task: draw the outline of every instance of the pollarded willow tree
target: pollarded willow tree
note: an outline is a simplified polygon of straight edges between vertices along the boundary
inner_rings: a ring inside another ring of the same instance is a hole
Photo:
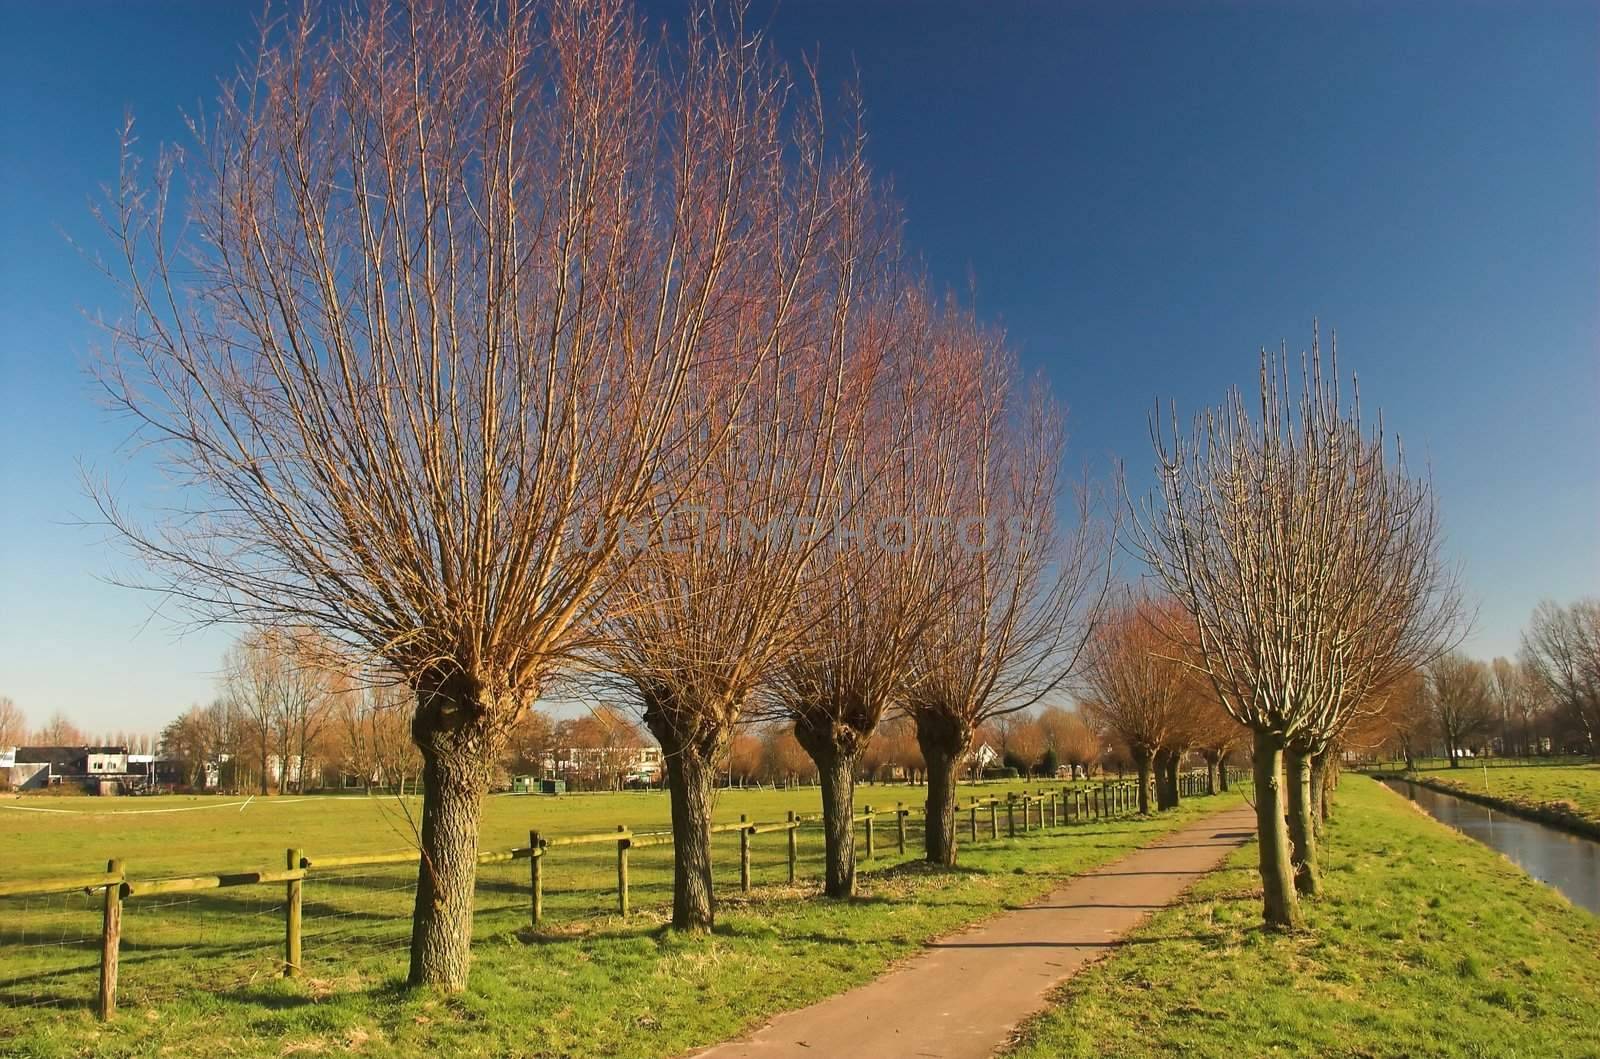
[[[1085,705],[1090,714],[1127,746],[1138,773],[1138,811],[1149,814],[1152,779],[1164,788],[1165,778],[1154,774],[1157,761],[1174,752],[1182,739],[1187,713],[1194,703],[1194,676],[1187,664],[1172,654],[1172,635],[1166,627],[1182,624],[1185,618],[1174,601],[1146,595],[1133,596],[1106,616],[1089,640],[1082,660],[1082,679],[1088,694]],[[1165,790],[1158,799],[1162,808],[1168,808]]]
[[[870,308],[858,324],[834,315],[840,347],[867,347],[869,360],[884,360],[861,441],[844,454],[828,487],[827,506],[837,528],[817,576],[807,580],[795,634],[762,688],[770,710],[793,722],[795,736],[817,767],[821,783],[825,848],[825,894],[843,898],[855,893],[853,791],[862,756],[886,714],[900,702],[917,645],[954,587],[940,580],[952,572],[935,561],[943,536],[937,514],[950,512],[968,399],[959,376],[944,375],[933,352],[945,317],[914,289]]]
[[[460,990],[467,977],[480,801],[508,732],[565,664],[618,568],[619,548],[578,539],[573,526],[654,517],[719,450],[720,408],[737,403],[751,380],[725,357],[729,336],[770,343],[781,284],[757,282],[792,236],[784,203],[795,174],[778,91],[740,30],[700,17],[671,59],[650,49],[627,0],[551,0],[485,5],[376,2],[322,26],[307,16],[265,32],[255,65],[227,87],[192,151],[164,153],[148,181],[130,158],[106,222],[125,253],[123,279],[132,308],[99,375],[113,405],[133,418],[182,487],[178,512],[146,523],[101,492],[104,517],[157,573],[147,584],[186,604],[198,619],[315,628],[370,656],[416,690],[412,733],[424,761],[420,855],[409,981]]]
[[[1060,687],[1072,674],[1109,588],[1112,529],[1093,518],[1088,494],[1080,494],[1073,525],[1062,526],[1060,467],[1065,441],[1062,413],[1041,389],[1023,384],[1001,337],[964,315],[938,335],[940,370],[959,380],[972,397],[960,429],[959,460],[951,470],[953,505],[950,511],[930,512],[941,532],[931,556],[930,573],[951,591],[918,641],[905,694],[905,709],[914,720],[927,771],[925,852],[928,863],[953,867],[957,859],[955,816],[957,772],[982,723],[1027,709]]]
[[[738,376],[754,380],[733,403],[711,391],[686,407],[726,437],[683,487],[672,516],[657,520],[645,539],[623,544],[633,555],[621,562],[616,593],[597,624],[595,648],[601,684],[621,688],[663,748],[671,799],[674,853],[673,928],[706,931],[714,925],[710,827],[716,778],[741,718],[799,631],[807,586],[824,575],[834,557],[826,550],[848,508],[854,455],[867,441],[867,424],[887,343],[857,333],[855,299],[879,252],[856,228],[872,190],[857,154],[797,185],[788,199],[794,222],[769,271],[751,276],[751,309],[728,320],[715,341]],[[764,342],[739,332],[749,320],[759,320]]]
[[[1134,546],[1193,621],[1193,657],[1229,713],[1253,732],[1256,803],[1265,923],[1287,929],[1301,923],[1296,887],[1316,891],[1317,879],[1310,785],[1310,762],[1373,690],[1436,653],[1459,625],[1460,604],[1454,578],[1440,557],[1441,530],[1429,481],[1410,477],[1399,442],[1390,449],[1380,423],[1367,434],[1356,403],[1347,409],[1341,401],[1335,353],[1332,378],[1324,376],[1317,341],[1302,366],[1298,396],[1290,386],[1288,357],[1262,353],[1258,413],[1236,389],[1223,407],[1201,415],[1187,439],[1173,421],[1170,438],[1153,423],[1160,497],[1134,513]],[[1281,777],[1287,752],[1290,772],[1287,797]]]

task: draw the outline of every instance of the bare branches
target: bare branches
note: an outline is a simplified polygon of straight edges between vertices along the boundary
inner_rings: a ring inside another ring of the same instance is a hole
[[[1449,648],[1462,629],[1462,606],[1455,576],[1440,557],[1441,531],[1429,481],[1410,477],[1399,442],[1390,449],[1381,424],[1366,434],[1357,405],[1345,409],[1336,379],[1324,377],[1317,342],[1302,363],[1297,398],[1288,380],[1288,357],[1262,354],[1260,406],[1253,410],[1236,390],[1223,408],[1198,416],[1191,437],[1153,427],[1160,498],[1134,514],[1133,546],[1195,621],[1196,662],[1215,685],[1220,701],[1239,722],[1286,739],[1324,740],[1336,734],[1367,694]]]

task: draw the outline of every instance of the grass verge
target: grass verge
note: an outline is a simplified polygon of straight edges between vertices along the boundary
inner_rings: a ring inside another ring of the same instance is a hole
[[[1305,905],[1308,930],[1290,937],[1261,931],[1253,843],[1193,889],[1182,903],[1157,914],[1113,957],[1063,986],[1051,1011],[1027,1025],[1008,1059],[1122,1056],[1512,1057],[1600,1056],[1594,1011],[1600,1003],[1600,921],[1534,880],[1495,852],[1429,818],[1375,781],[1350,775],[1338,793],[1324,858],[1328,896]]]
[[[1476,769],[1469,767],[1420,770],[1410,775],[1426,785],[1600,839],[1600,764],[1584,764]]]

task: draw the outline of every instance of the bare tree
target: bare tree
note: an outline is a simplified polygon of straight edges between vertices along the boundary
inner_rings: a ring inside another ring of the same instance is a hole
[[[511,731],[506,749],[505,764],[509,771],[543,776],[547,754],[556,748],[556,727],[550,716],[537,708],[530,708],[518,721]]]
[[[814,764],[795,736],[791,725],[779,722],[763,726],[760,736],[762,747],[761,774],[769,783],[791,785],[801,781],[811,782],[817,775]]]
[[[1496,656],[1490,664],[1491,683],[1490,688],[1497,717],[1501,753],[1510,756],[1527,756],[1531,753],[1532,719],[1538,710],[1541,698],[1541,683],[1528,668],[1511,659]]]
[[[710,823],[716,781],[744,710],[794,637],[804,585],[820,563],[819,547],[830,538],[832,513],[824,484],[837,475],[837,453],[850,447],[842,438],[859,436],[866,404],[848,385],[841,350],[823,341],[805,341],[806,322],[779,319],[744,403],[715,411],[727,417],[728,444],[684,488],[687,507],[696,517],[666,524],[660,541],[647,542],[619,579],[620,593],[601,619],[598,652],[616,690],[636,703],[644,723],[662,747],[671,795],[674,851],[673,928],[701,932],[714,925]],[[806,261],[783,264],[782,284],[808,282]]]
[[[24,740],[27,730],[26,717],[10,696],[0,696],[0,747],[14,747]]]
[[[1430,484],[1410,477],[1398,442],[1391,452],[1381,426],[1366,434],[1357,404],[1347,409],[1341,401],[1335,353],[1332,378],[1324,378],[1317,342],[1302,364],[1298,396],[1289,384],[1289,357],[1262,354],[1258,411],[1236,389],[1223,407],[1200,416],[1187,439],[1173,420],[1169,434],[1152,422],[1160,495],[1135,512],[1134,544],[1159,580],[1191,616],[1195,634],[1192,655],[1230,714],[1254,733],[1255,784],[1265,922],[1284,929],[1301,923],[1295,888],[1314,892],[1318,888],[1310,792],[1310,762],[1372,690],[1442,651],[1459,625],[1460,607],[1453,577],[1440,558],[1440,530]],[[1287,799],[1280,779],[1286,751],[1291,771]]]
[[[1194,676],[1186,662],[1173,656],[1173,637],[1165,626],[1181,624],[1185,617],[1175,602],[1145,595],[1134,597],[1108,615],[1090,639],[1084,654],[1082,674],[1089,696],[1085,709],[1127,746],[1138,773],[1138,809],[1148,815],[1154,768],[1158,755],[1171,751],[1178,742],[1186,711],[1194,703]]]
[[[779,112],[785,86],[760,70],[760,50],[725,18],[698,18],[670,63],[649,49],[627,0],[556,0],[489,7],[430,0],[401,5],[379,1],[314,32],[311,15],[265,34],[256,63],[227,89],[193,152],[164,154],[148,187],[131,158],[106,221],[123,248],[131,317],[114,329],[115,352],[100,374],[111,403],[138,422],[193,506],[147,526],[100,491],[104,517],[158,574],[150,585],[185,603],[198,619],[313,628],[374,656],[418,693],[412,732],[426,763],[410,981],[460,990],[466,983],[479,805],[509,730],[568,661],[619,566],[613,540],[580,548],[571,527],[580,520],[610,526],[670,507],[682,480],[716,449],[712,412],[738,400],[738,373],[707,344],[772,311],[780,285],[752,281],[787,235],[774,224],[791,161]],[[186,236],[168,221],[174,177],[185,189]]]
[[[1074,772],[1087,777],[1092,769],[1098,767],[1104,748],[1104,739],[1097,726],[1091,723],[1082,709],[1068,710],[1052,706],[1041,711],[1040,722],[1048,745],[1055,750],[1061,762],[1073,767]]]
[[[1474,737],[1486,735],[1494,718],[1492,682],[1488,668],[1481,662],[1457,652],[1434,659],[1426,668],[1428,701],[1436,731],[1443,740],[1451,768],[1459,768],[1461,759],[1471,748]]]
[[[875,287],[872,266],[889,240],[856,234],[867,222],[853,219],[846,225],[845,244],[851,255],[840,260],[839,301],[851,301],[833,316],[833,341],[847,350],[860,383],[874,388],[866,433],[838,460],[839,473],[827,484],[829,517],[853,531],[835,540],[816,576],[807,580],[796,635],[763,687],[770,711],[791,719],[797,739],[815,763],[822,787],[826,895],[846,898],[855,892],[854,784],[879,723],[902,697],[914,652],[951,587],[935,559],[943,534],[937,516],[949,513],[961,431],[954,429],[966,405],[960,382],[940,373],[934,347],[941,318],[918,291],[897,296],[892,286]],[[865,187],[852,190],[849,200],[866,198]]]
[[[1544,600],[1537,606],[1523,635],[1523,655],[1526,665],[1544,685],[1553,699],[1574,718],[1584,735],[1591,756],[1600,756],[1600,599],[1582,599],[1566,607]]]
[[[960,458],[948,471],[954,478],[952,511],[939,513],[955,531],[944,536],[930,563],[935,582],[953,587],[948,603],[938,608],[928,630],[918,640],[906,699],[927,767],[926,859],[935,865],[956,865],[956,775],[980,725],[992,718],[1028,709],[1059,687],[1072,672],[1109,583],[1109,546],[1082,497],[1076,526],[1064,532],[1058,521],[1060,466],[1065,439],[1061,413],[1041,390],[1020,385],[1014,362],[999,335],[982,330],[968,317],[942,329],[939,370],[966,381],[971,401],[960,425]]]
[[[66,717],[63,711],[58,709],[52,712],[45,724],[33,733],[32,741],[39,744],[57,746],[81,746],[87,743],[88,737],[84,731]]]

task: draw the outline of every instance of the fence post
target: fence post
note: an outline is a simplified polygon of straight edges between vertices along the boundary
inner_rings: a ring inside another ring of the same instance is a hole
[[[107,873],[118,876],[117,881],[106,884],[104,897],[101,963],[97,1014],[100,1021],[109,1021],[115,1014],[116,996],[119,968],[122,892],[125,876],[121,859],[110,859],[107,864]]]
[[[796,813],[790,809],[787,814],[788,825],[787,832],[788,858],[788,880],[791,885],[796,882],[797,854],[797,833],[798,825],[795,819]]]
[[[1057,796],[1057,792],[1052,791],[1049,796],[1050,828],[1055,829],[1058,825]]]
[[[873,859],[875,852],[875,836],[873,810],[868,804],[865,808],[865,827],[866,859]]]
[[[302,880],[294,879],[287,882],[285,912],[286,924],[284,977],[293,977],[301,975],[302,959]],[[289,848],[286,854],[286,866],[291,870],[298,869],[302,858],[301,849]]]
[[[990,813],[991,835],[991,839],[998,839],[998,805],[997,800],[991,797],[989,804]]]
[[[975,797],[970,805],[969,816],[970,838],[974,844],[977,840],[977,817],[978,803]]]
[[[742,892],[748,892],[751,887],[750,860],[750,832],[746,823],[747,819],[746,814],[740,813],[740,883]]]
[[[901,802],[896,802],[898,852],[903,855],[906,851],[906,818],[907,812]]]
[[[631,846],[631,840],[627,838],[618,838],[617,843],[618,914],[625,917],[629,912],[629,875],[628,852]],[[618,824],[617,828],[618,832],[626,832],[626,825]]]
[[[1015,799],[1015,792],[1008,792],[1007,801],[1008,831],[1008,837],[1012,838],[1016,838]]]
[[[530,911],[531,925],[536,928],[540,925],[542,918],[542,863],[543,851],[539,832],[532,829],[529,833],[530,859]]]

